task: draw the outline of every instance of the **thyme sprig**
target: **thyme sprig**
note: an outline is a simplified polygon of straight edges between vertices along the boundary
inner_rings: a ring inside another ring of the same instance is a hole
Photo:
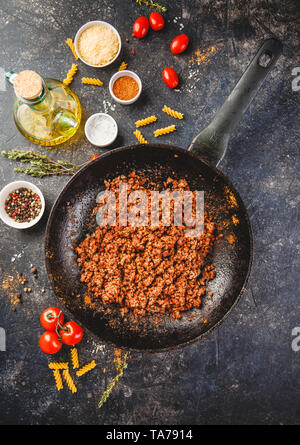
[[[163,6],[159,5],[161,4],[156,3],[151,0],[136,0],[136,4],[137,2],[140,6],[144,5],[151,9],[155,9],[160,12],[164,13],[167,12],[167,8]]]
[[[33,151],[26,151],[17,149],[13,149],[11,152],[1,151],[2,156],[6,157],[9,159],[17,161],[23,163],[29,163],[31,167],[25,168],[14,168],[14,171],[41,178],[45,176],[54,175],[72,175],[76,173],[80,166],[67,161],[55,161],[48,157],[37,152]]]
[[[118,373],[113,379],[107,388],[104,392],[98,405],[98,408],[101,408],[106,402],[110,396],[115,386],[123,375],[128,366],[128,360],[130,356],[130,352],[126,352],[123,357],[123,362],[119,365],[118,369]]]

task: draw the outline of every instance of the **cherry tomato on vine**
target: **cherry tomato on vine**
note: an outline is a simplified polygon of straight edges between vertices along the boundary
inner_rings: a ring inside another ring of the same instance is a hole
[[[173,54],[179,54],[185,51],[187,47],[189,42],[189,38],[185,34],[181,34],[173,39],[173,40],[170,47]]]
[[[133,26],[133,33],[135,37],[140,38],[140,39],[145,37],[147,34],[149,30],[149,22],[147,17],[143,16],[140,16],[135,22]]]
[[[179,81],[178,76],[176,72],[173,68],[169,67],[168,67],[164,69],[163,72],[162,76],[165,83],[169,88],[175,88],[177,85],[178,87]]]
[[[100,156],[96,154],[94,155],[90,158],[90,162],[98,158]]]
[[[77,344],[81,341],[83,336],[83,332],[82,328],[72,321],[71,321],[67,323],[66,323],[60,331],[60,335],[63,343],[70,346],[73,346]]]
[[[149,20],[151,28],[155,31],[158,31],[164,28],[165,24],[165,22],[163,16],[157,12],[152,12],[150,15]]]
[[[55,354],[61,350],[62,344],[56,332],[50,331],[46,331],[41,337],[39,343],[41,350],[45,353],[50,355]]]
[[[64,321],[64,316],[62,312],[59,308],[55,307],[50,307],[43,312],[40,318],[40,320],[41,324],[46,331],[55,331],[58,323],[58,320],[61,325],[63,325]]]

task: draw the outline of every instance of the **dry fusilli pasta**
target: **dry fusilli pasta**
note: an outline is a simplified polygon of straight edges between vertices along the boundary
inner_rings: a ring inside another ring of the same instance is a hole
[[[144,137],[141,132],[142,131],[136,130],[133,134],[135,135],[139,142],[139,143],[144,144],[148,144],[148,142]]]
[[[181,113],[177,111],[172,109],[173,108],[167,107],[165,104],[164,107],[162,110],[164,112],[174,118],[179,119],[183,119],[184,115]]]
[[[145,126],[157,121],[157,117],[153,115],[154,116],[150,116],[144,119],[139,120],[135,122],[137,128],[143,126]]]
[[[62,88],[66,96],[70,95],[69,94],[68,90],[67,92],[67,87],[64,83],[62,86]]]
[[[63,370],[63,375],[66,382],[69,388],[72,393],[76,393],[77,391],[77,389],[71,376],[69,372],[69,370]]]
[[[100,79],[96,78],[91,78],[83,77],[82,79],[82,83],[85,84],[91,85],[102,86],[103,84],[103,83]]]
[[[57,390],[59,391],[63,389],[63,383],[61,375],[59,370],[57,369],[55,370],[53,370],[53,374],[55,379]]]
[[[79,378],[80,377],[90,371],[96,367],[96,363],[93,359],[93,361],[86,365],[76,372],[76,374]]]
[[[128,64],[123,61],[120,66],[118,70],[118,71],[122,71],[127,69]]]
[[[72,348],[71,351],[71,356],[73,367],[73,369],[78,369],[79,367],[79,361],[78,352],[76,348]]]
[[[154,133],[155,137],[158,137],[162,135],[168,134],[172,132],[176,131],[176,126],[174,125],[172,125],[167,127],[155,130]]]
[[[68,45],[72,52],[76,60],[78,60],[78,56],[75,49],[75,45],[71,38],[69,38],[66,40],[66,44]]]
[[[66,85],[70,85],[70,84],[73,80],[74,76],[76,73],[78,69],[78,66],[76,64],[72,64],[72,66],[70,70],[68,71],[67,76],[63,81],[64,84]]]
[[[61,363],[51,362],[53,363],[49,363],[49,368],[52,370],[59,370],[68,369],[69,367],[68,363]]]

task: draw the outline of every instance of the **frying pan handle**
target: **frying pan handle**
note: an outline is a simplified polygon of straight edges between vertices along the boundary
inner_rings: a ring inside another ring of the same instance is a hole
[[[228,144],[229,139],[231,134],[238,124],[242,116],[250,104],[269,72],[275,64],[282,52],[282,45],[279,40],[272,38],[265,41],[260,48],[241,78],[212,121],[192,142],[188,150],[195,152],[200,156],[212,164],[217,165],[224,157]]]

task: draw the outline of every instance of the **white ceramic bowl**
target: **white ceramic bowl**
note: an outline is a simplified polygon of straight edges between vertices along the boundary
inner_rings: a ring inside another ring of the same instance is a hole
[[[142,90],[142,83],[140,77],[135,73],[131,71],[127,70],[122,70],[124,71],[119,71],[113,75],[111,79],[110,78],[109,89],[110,93],[113,99],[118,103],[124,105],[129,105],[137,101],[139,98],[141,94]],[[115,81],[119,78],[124,76],[128,76],[131,77],[137,81],[139,88],[139,92],[136,97],[133,98],[129,100],[122,100],[115,96],[113,92],[113,88]]]
[[[102,68],[107,66],[111,64],[117,59],[120,54],[122,45],[121,38],[117,30],[113,26],[108,23],[103,21],[98,20],[96,21],[92,21],[87,23],[80,28],[77,33],[74,41],[76,52],[81,61],[87,65],[91,67],[98,68]],[[81,57],[78,46],[79,37],[83,31],[91,26],[96,24],[103,25],[104,25],[112,29],[117,36],[118,37],[119,45],[119,49],[115,57],[109,62],[103,65],[96,65],[90,64]]]
[[[10,183],[3,188],[0,193],[0,217],[3,222],[9,226],[13,228],[20,229],[27,229],[33,226],[39,222],[42,217],[45,210],[45,202],[44,197],[42,193],[38,187],[31,183],[26,181],[17,181]],[[11,218],[7,213],[5,209],[5,203],[10,193],[20,188],[26,188],[31,190],[39,196],[41,200],[42,207],[40,212],[35,219],[29,222],[18,223]]]
[[[115,120],[109,115],[105,113],[96,113],[92,115],[91,115],[86,122],[85,127],[85,134],[87,138],[91,144],[100,147],[106,147],[110,145],[116,140],[118,133],[118,126]],[[100,144],[97,141],[93,140],[93,139],[89,131],[90,127],[91,126],[93,121],[98,116],[103,116],[103,119],[108,119],[106,120],[111,121],[114,127],[114,132],[111,136],[111,139],[107,142]]]

